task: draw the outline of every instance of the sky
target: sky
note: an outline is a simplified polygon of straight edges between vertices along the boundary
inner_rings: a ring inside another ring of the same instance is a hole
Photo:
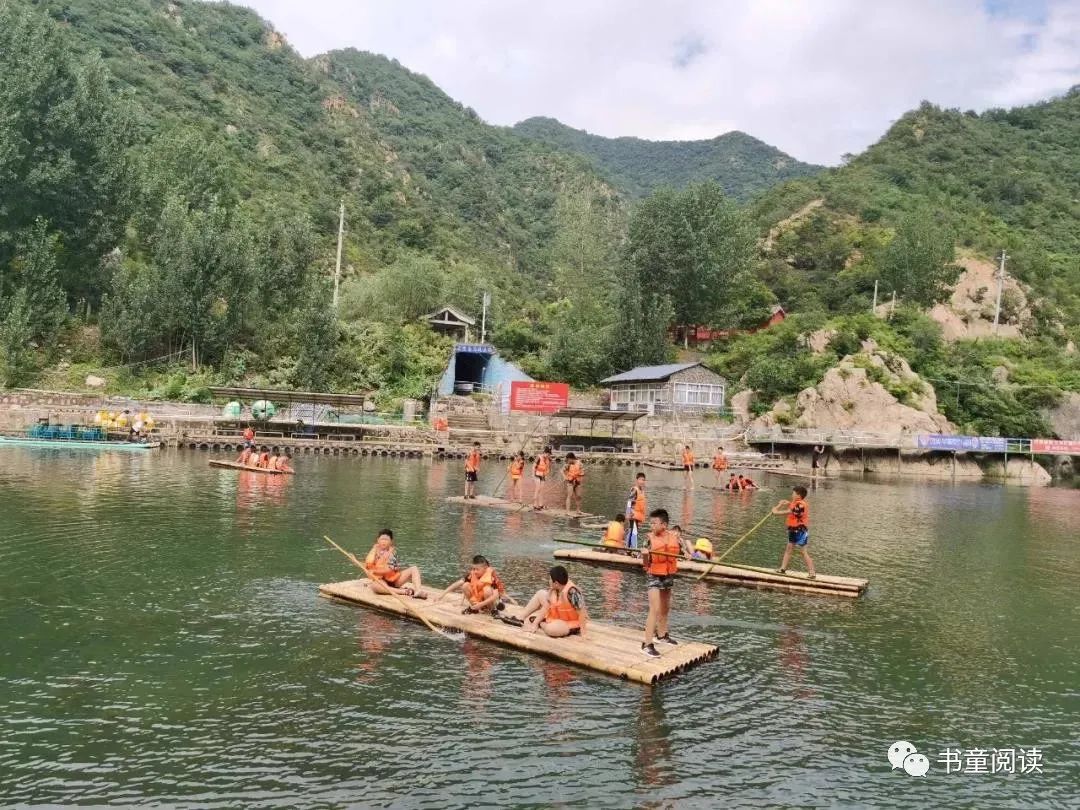
[[[879,139],[893,121],[925,99],[945,107],[977,110],[1026,104],[1060,94],[1080,82],[1080,0],[442,0],[234,0],[257,10],[305,57],[348,46],[383,54],[424,75],[489,122],[506,126],[539,114],[599,135],[683,140],[713,137],[740,129],[808,162],[837,164],[844,153],[857,153]]]

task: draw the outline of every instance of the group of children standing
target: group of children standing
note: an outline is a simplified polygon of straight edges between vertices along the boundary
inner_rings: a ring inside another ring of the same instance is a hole
[[[565,511],[581,513],[582,493],[585,471],[582,461],[571,451],[566,457],[561,473],[565,489]],[[546,446],[534,462],[532,470],[534,485],[532,508],[538,512],[544,509],[544,490],[553,467],[552,448]],[[526,461],[524,453],[519,451],[512,459],[507,471],[510,483],[508,498],[514,502],[523,503],[522,482],[525,473]],[[482,460],[479,443],[475,441],[465,463],[465,499],[475,499],[479,472]]]

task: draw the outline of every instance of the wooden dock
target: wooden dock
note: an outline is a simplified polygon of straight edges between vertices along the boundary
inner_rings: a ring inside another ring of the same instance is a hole
[[[533,509],[531,502],[522,503],[490,496],[478,495],[473,499],[466,499],[462,496],[454,496],[446,498],[446,502],[466,506],[475,506],[511,512],[523,512],[538,516],[559,517],[575,520],[600,520],[602,516],[581,512],[569,512],[563,508],[546,506],[541,510]]]
[[[661,643],[656,646],[662,656],[651,660],[641,653],[641,629],[629,629],[593,621],[587,623],[585,637],[573,636],[557,639],[547,637],[542,631],[530,633],[485,614],[464,615],[461,611],[461,598],[448,597],[438,604],[431,603],[440,590],[424,586],[428,600],[403,599],[410,607],[421,613],[435,625],[513,648],[569,663],[631,681],[651,685],[680,673],[693,666],[714,660],[720,651],[717,646],[682,640],[676,647]],[[367,580],[351,580],[321,585],[318,592],[325,598],[395,614],[416,621],[420,620],[393,597],[374,593]],[[522,607],[507,606],[506,614],[519,617]]]
[[[708,571],[705,581],[733,586],[810,595],[856,598],[862,595],[868,587],[868,580],[819,574],[811,581],[805,572],[791,571],[780,575],[772,569],[722,564],[711,565],[707,563],[679,559],[677,575],[695,578]],[[641,570],[642,564],[640,558],[627,555],[588,549],[558,549],[553,554],[558,560],[583,562],[610,567]]]
[[[287,471],[257,467],[242,464],[235,462],[220,460],[209,460],[209,466],[211,467],[236,470],[246,472],[271,475],[288,475],[295,474],[291,471]]]

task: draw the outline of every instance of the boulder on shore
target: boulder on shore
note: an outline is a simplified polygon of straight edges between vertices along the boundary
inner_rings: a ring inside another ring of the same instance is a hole
[[[106,384],[106,379],[91,374],[86,376],[84,383],[85,387],[98,388],[103,388]]]

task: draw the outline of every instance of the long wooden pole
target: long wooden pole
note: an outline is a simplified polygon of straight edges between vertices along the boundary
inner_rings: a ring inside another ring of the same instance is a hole
[[[419,610],[409,604],[388,587],[388,593],[404,607],[407,613],[411,613],[421,620],[429,629],[441,635],[448,635],[444,630],[436,626]],[[374,583],[376,580],[359,560],[355,555],[338,545],[329,537],[324,535],[324,539],[331,545],[342,553]]]
[[[747,539],[773,515],[771,509],[764,517],[740,538],[712,563],[698,578],[699,581],[707,576],[711,572],[712,568],[722,560],[743,542]]]

